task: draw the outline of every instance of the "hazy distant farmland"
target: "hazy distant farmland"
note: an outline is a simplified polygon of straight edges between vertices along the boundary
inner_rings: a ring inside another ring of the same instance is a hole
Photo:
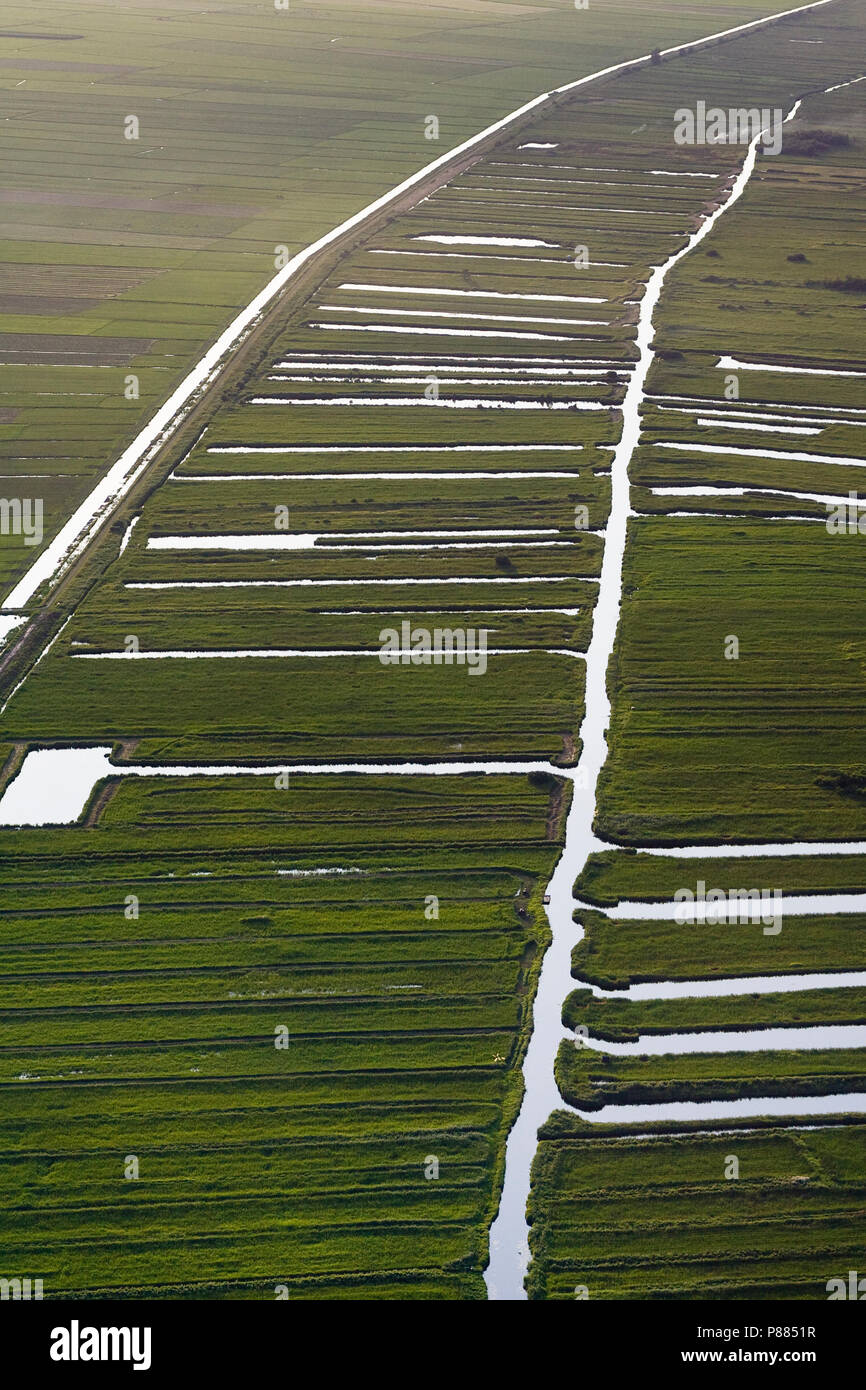
[[[712,0],[696,16],[671,0],[649,7],[640,0],[610,0],[580,12],[567,0],[536,6],[473,0],[440,5],[293,2],[286,14],[266,0],[215,0],[204,9],[198,0],[67,0],[55,12],[16,2],[4,5],[1,83],[4,91],[0,260],[0,436],[8,496],[18,477],[23,496],[43,499],[46,541],[221,329],[273,274],[279,248],[296,251],[426,163],[539,92],[627,57],[758,15],[761,0]],[[14,534],[0,541],[0,585],[5,592],[35,554]],[[438,116],[439,140],[425,139],[425,117]],[[138,117],[138,140],[123,136],[128,116]]]

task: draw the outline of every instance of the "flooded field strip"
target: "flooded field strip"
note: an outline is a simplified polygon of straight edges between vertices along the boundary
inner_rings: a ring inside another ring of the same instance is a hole
[[[654,496],[684,497],[689,496],[749,497],[757,496],[785,497],[796,500],[812,501],[830,506],[836,506],[849,503],[850,498],[846,495],[823,494],[804,491],[752,486],[728,487],[693,485],[694,486],[652,487],[647,490]]]
[[[801,416],[807,417],[818,412],[822,415],[866,416],[866,409],[848,406],[818,405],[788,403],[778,407],[779,414],[775,418],[795,420]],[[644,400],[657,406],[661,410],[673,410],[678,408],[657,404],[669,401],[690,402],[694,404],[695,409],[682,409],[683,414],[696,414],[698,407],[707,413],[720,409],[718,398],[711,398],[692,396],[648,394]],[[770,411],[772,402],[751,402],[740,400],[737,406],[731,406],[731,412],[736,414],[746,405],[762,406],[765,411]],[[842,423],[840,420],[832,423]]]
[[[631,901],[623,899],[614,907],[596,909],[611,920],[681,921],[686,924],[760,922],[768,907],[767,901],[749,900],[697,903]],[[830,914],[866,913],[866,893],[841,893],[812,895],[791,894],[779,899],[778,912],[779,917]]]
[[[696,516],[701,519],[712,518],[742,521],[744,517],[743,512],[727,512],[710,509],[702,509],[699,512],[687,510],[664,512],[665,516],[671,518],[683,518],[695,520]],[[792,522],[808,524],[825,524],[824,518],[803,513],[762,513],[758,516],[748,518],[765,522]],[[658,511],[646,512],[635,509],[633,514],[637,516],[657,516]]]
[[[531,302],[546,302],[572,304],[603,304],[609,302],[605,297],[566,295],[543,293],[526,293],[419,286],[391,285],[349,282],[343,282],[337,288],[341,290],[385,294],[404,294],[440,297],[453,297],[475,299],[488,299]]]
[[[596,1051],[625,1056],[652,1055],[681,1055],[691,1053],[715,1054],[785,1050],[814,1050],[832,1047],[849,1048],[866,1046],[866,1026],[841,1024],[744,1030],[671,1032],[663,1035],[643,1034],[635,1041],[620,1041],[585,1039],[583,1045]]]
[[[427,454],[431,453],[440,454],[468,452],[477,453],[538,452],[579,452],[584,446],[572,444],[538,443],[515,444],[386,445],[312,445],[308,446],[286,445],[215,445],[207,448],[207,454],[239,455],[250,454],[320,454],[325,455],[340,454]]]
[[[866,467],[866,459],[848,456],[819,454],[794,451],[762,450],[764,449],[697,443],[667,442],[654,441],[653,447],[674,450],[728,456],[761,458],[781,461],[836,464],[855,467]]]
[[[314,383],[391,386],[414,385],[429,385],[434,378],[430,375],[424,376],[396,375],[371,377],[362,377],[349,373],[343,379],[311,375],[296,375],[276,372],[267,376],[268,381],[295,383]],[[536,378],[514,377],[497,377],[495,383],[498,388],[521,386],[537,386],[566,384],[561,382]],[[442,384],[449,386],[487,386],[492,384],[488,378],[473,376],[457,376],[446,379]],[[582,380],[572,384],[599,387],[605,382],[605,375],[600,368],[590,371],[574,372],[572,377],[583,376]],[[791,431],[798,433],[817,433],[821,431]]]
[[[421,578],[378,578],[356,579],[324,578],[320,579],[304,578],[280,580],[203,580],[129,581],[124,584],[124,588],[137,590],[272,588],[386,586],[484,585],[497,584],[598,583],[597,576],[562,576],[501,577],[468,577],[464,576]]]
[[[845,842],[816,842],[764,843],[654,847],[642,847],[640,853],[644,855],[679,858],[737,858],[783,856],[805,856],[862,855],[866,854],[866,842],[861,841]]]
[[[821,428],[804,425],[769,424],[756,422],[748,419],[728,420],[721,418],[699,418],[695,421],[699,427],[738,429],[756,432],[767,432],[775,434],[816,435],[822,433]]]
[[[467,207],[482,207],[494,212],[499,208],[504,209],[516,208],[549,212],[578,213],[582,214],[590,213],[610,215],[660,217],[675,220],[676,213],[643,208],[630,208],[580,205],[577,201],[571,204],[545,202],[542,195],[535,192],[534,197],[542,197],[542,201],[531,202],[519,201],[511,197],[501,200],[490,198],[483,199],[468,197],[462,194],[454,194],[449,201],[450,206],[460,209]],[[659,235],[677,236],[676,232],[660,232]]]
[[[596,341],[591,338],[572,335],[504,330],[432,327],[402,324],[344,324],[332,322],[311,322],[308,326],[316,330],[342,332],[399,333],[404,336],[435,336],[453,338],[479,338],[509,341],[536,341],[550,343]]]
[[[759,422],[779,422],[770,424],[772,430],[784,433],[819,434],[828,426],[843,425],[863,428],[866,424],[866,418],[852,419],[836,416],[812,414],[775,414],[765,411],[752,411],[724,413],[716,410],[701,412],[699,406],[691,407],[657,406],[658,413],[684,415],[695,419],[698,425],[710,427],[764,428]],[[797,407],[785,407],[804,410],[809,408]]]
[[[273,364],[273,370],[314,373],[331,373],[339,377],[361,370],[376,373],[383,376],[417,373],[464,376],[468,371],[477,376],[492,377],[494,385],[498,378],[514,379],[537,377],[544,380],[560,378],[566,382],[575,377],[594,375],[613,368],[620,374],[627,373],[628,365],[613,359],[580,359],[586,365],[574,366],[568,359],[522,358],[517,357],[501,359],[454,357],[439,361],[421,357],[404,357],[383,361],[318,361],[310,363],[299,358],[283,359]],[[496,360],[512,363],[508,366],[481,365]],[[552,362],[562,365],[538,365]]]
[[[489,324],[536,324],[564,327],[593,327],[604,321],[600,319],[578,319],[533,315],[514,315],[431,310],[427,309],[394,308],[375,305],[365,306],[347,306],[335,304],[319,304],[316,310],[321,313],[363,314],[369,317],[388,316],[459,321],[471,321]]]
[[[595,1111],[580,1111],[561,1101],[559,1108],[573,1114],[590,1123],[607,1124],[624,1124],[666,1121],[682,1122],[722,1120],[752,1116],[784,1118],[845,1113],[866,1114],[866,1093],[845,1093],[835,1095],[818,1095],[804,1099],[798,1096],[751,1098],[729,1101],[671,1102],[663,1104],[628,1104],[606,1105]]]
[[[765,362],[748,362],[729,356],[722,356],[716,364],[717,368],[730,371],[752,371],[800,375],[851,378],[866,377],[866,371],[833,369],[827,368],[812,368]]]
[[[193,660],[294,659],[343,659],[380,658],[380,649],[376,648],[321,649],[313,648],[287,649],[241,649],[183,650],[88,652],[75,652],[71,654],[71,660],[112,661]],[[536,645],[532,647],[499,648],[487,646],[486,656],[507,655],[522,655],[543,651],[581,661],[585,660],[585,653],[573,650]],[[432,651],[432,664],[450,664],[447,653],[434,647]],[[411,657],[412,647],[392,649],[391,655]]]
[[[554,257],[530,257],[495,255],[486,255],[477,253],[429,252],[410,249],[401,249],[375,248],[368,251],[369,255],[435,258],[438,262],[441,258],[479,261],[490,263],[523,264],[527,263],[540,264],[551,264],[561,258]],[[587,261],[587,268],[601,267],[623,269],[629,268],[628,263],[597,261]]]
[[[633,984],[623,989],[609,990],[588,982],[581,983],[581,988],[590,990],[594,997],[601,999],[639,1001],[702,998],[722,998],[761,993],[798,993],[816,989],[842,989],[866,986],[866,971],[840,971],[743,976],[722,978],[643,982]],[[573,1033],[563,1027],[563,1037],[573,1040]]]
[[[366,397],[362,396],[324,397],[268,396],[251,398],[249,404],[259,406],[351,407],[389,408],[412,407],[428,407],[434,409],[546,410],[555,411],[602,411],[610,409],[610,405],[595,401],[579,401],[543,402],[535,400],[495,400],[488,398],[446,398],[440,395],[435,401],[424,397]]]
[[[448,614],[465,614],[465,607],[409,608],[403,607],[392,609],[377,606],[373,609],[314,609],[311,610],[325,615],[342,616],[367,616],[372,615],[398,616],[410,612],[414,617],[420,616]],[[542,607],[521,607],[498,608],[485,605],[477,611],[485,614],[506,616],[514,614],[556,614],[569,617],[578,616],[582,610],[578,607],[569,608],[548,606]]]
[[[358,552],[387,549],[392,554],[406,552],[445,549],[492,549],[512,546],[516,549],[572,547],[573,541],[566,539],[557,539],[559,532],[542,530],[534,532],[528,529],[521,532],[435,532],[416,532],[278,533],[222,535],[203,534],[150,537],[145,548],[151,551],[307,551],[315,549],[324,554],[335,552]],[[528,540],[521,537],[534,534],[543,535],[546,539]],[[422,536],[429,539],[407,542],[405,538]],[[582,535],[599,534],[590,530],[583,530]],[[394,541],[392,546],[382,546],[382,541]]]
[[[530,194],[535,193],[556,192],[560,187],[613,188],[627,192],[633,190],[646,190],[668,194],[674,191],[669,184],[655,183],[642,183],[620,180],[575,180],[551,178],[547,179],[534,175],[517,175],[511,176],[486,174],[471,172],[466,179],[492,181],[495,186],[490,191],[500,191],[504,192],[521,191],[521,185],[528,183],[537,184],[541,183],[552,184],[552,188],[525,191]],[[497,167],[491,164],[487,167]]]
[[[657,404],[656,408],[660,414],[682,414],[690,416],[701,414],[713,419],[787,421],[810,424],[835,424],[848,422],[838,419],[838,415],[866,416],[866,410],[851,406],[815,405],[792,403],[776,406],[769,402],[761,402],[762,409],[749,408],[749,402],[742,402],[735,406],[720,407],[719,401],[695,397],[646,397],[652,404],[664,400],[694,401],[692,406],[673,406]],[[853,422],[863,425],[863,418]]]
[[[270,481],[302,482],[306,481],[431,480],[450,481],[496,479],[508,480],[527,479],[578,479],[581,475],[579,471],[543,470],[527,470],[509,471],[493,470],[471,471],[456,470],[449,472],[423,471],[348,473],[297,473],[267,474],[263,473],[243,474],[173,474],[169,481],[185,483],[259,482]]]
[[[140,519],[140,515],[136,515],[130,522],[125,531],[121,540],[119,552],[122,556],[128,546],[135,528]]]

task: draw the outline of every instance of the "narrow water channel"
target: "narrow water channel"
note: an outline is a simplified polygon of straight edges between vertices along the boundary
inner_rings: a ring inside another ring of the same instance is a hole
[[[564,849],[549,885],[547,913],[553,938],[543,961],[534,1007],[533,1028],[523,1066],[525,1090],[520,1112],[507,1141],[505,1175],[499,1210],[490,1232],[490,1260],[485,1277],[490,1300],[525,1300],[524,1278],[530,1261],[526,1209],[538,1129],[553,1111],[565,1108],[554,1079],[554,1061],[563,1035],[561,1012],[563,1000],[572,987],[571,952],[582,933],[573,920],[573,885],[589,854],[601,847],[592,830],[598,777],[607,755],[606,735],[611,711],[605,680],[614,645],[621,604],[623,559],[630,506],[628,467],[641,432],[640,412],[647,377],[652,361],[653,316],[669,272],[700,243],[743,193],[755,166],[760,135],[749,146],[746,159],[726,201],[693,234],[686,245],[651,273],[640,309],[636,341],[639,357],[623,402],[624,428],[612,462],[612,499],[591,641],[587,652],[585,714],[580,733],[582,747],[571,806],[568,813]],[[676,1107],[641,1107],[641,1118],[666,1119]],[[615,1109],[625,1121],[627,1106]]]

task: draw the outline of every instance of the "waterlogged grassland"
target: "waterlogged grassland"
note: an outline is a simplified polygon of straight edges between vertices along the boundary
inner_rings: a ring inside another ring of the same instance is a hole
[[[579,1127],[575,1136],[543,1138],[533,1171],[530,1298],[574,1300],[577,1285],[592,1299],[826,1300],[828,1279],[847,1276],[862,1247],[859,1224],[864,1195],[862,1164],[863,1124],[803,1130],[738,1130],[735,1123],[725,1135],[679,1133],[663,1126],[653,1137],[609,1126]],[[739,1161],[739,1178],[729,1178],[732,1156]]]
[[[69,1293],[268,1298],[282,1282],[294,1297],[480,1298],[486,1231],[500,1177],[504,1134],[512,1114],[543,925],[539,894],[558,851],[563,804],[560,784],[478,778],[292,779],[286,790],[260,778],[122,783],[93,828],[3,833],[5,858],[0,967],[13,1005],[0,1013],[0,1067],[4,1092],[3,1249],[41,1272],[48,1296]],[[139,1159],[138,1179],[123,1176],[131,1154]],[[277,1029],[287,1029],[287,1046],[276,1048]]]

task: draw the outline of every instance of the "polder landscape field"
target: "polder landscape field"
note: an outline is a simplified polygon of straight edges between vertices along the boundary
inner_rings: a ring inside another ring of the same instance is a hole
[[[0,430],[5,458],[0,669],[0,1185],[0,1275],[62,1300],[826,1300],[862,1258],[866,1196],[866,863],[862,512],[866,30],[857,0],[826,0],[781,16],[759,2],[649,3],[272,6],[237,0],[116,7],[75,0],[58,16],[4,13],[11,195],[0,253]],[[39,543],[15,520],[18,496],[44,502]],[[715,110],[725,138],[705,138]]]

